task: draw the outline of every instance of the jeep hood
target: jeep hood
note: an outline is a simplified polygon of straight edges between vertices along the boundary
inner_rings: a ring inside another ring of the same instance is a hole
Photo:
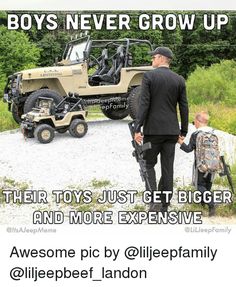
[[[37,68],[25,70],[21,71],[23,81],[24,80],[39,79],[45,78],[49,78],[66,77],[71,76],[75,73],[75,69],[79,75],[79,73],[82,73],[82,67],[78,67],[78,65],[75,66],[57,66],[42,68]]]

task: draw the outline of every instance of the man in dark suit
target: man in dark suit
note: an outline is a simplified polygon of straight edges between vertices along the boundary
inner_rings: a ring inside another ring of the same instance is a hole
[[[186,135],[188,130],[188,104],[186,96],[186,88],[184,78],[170,70],[169,66],[173,55],[172,51],[166,47],[159,47],[150,53],[152,57],[152,65],[155,69],[145,73],[143,78],[141,95],[135,131],[135,139],[139,144],[143,139],[144,142],[151,142],[153,148],[145,152],[146,167],[148,172],[150,184],[152,191],[158,190],[161,191],[173,191],[173,170],[175,151],[175,146],[179,136],[183,139]],[[161,164],[161,177],[157,190],[156,176],[154,168],[157,162],[157,157],[160,152]],[[161,198],[161,211],[167,211],[168,205],[172,196],[172,192],[170,197],[167,201],[164,195]],[[179,127],[177,112],[177,105],[179,106],[181,125],[181,130]],[[159,209],[156,204],[150,204],[150,211]],[[143,125],[143,136],[140,130]]]

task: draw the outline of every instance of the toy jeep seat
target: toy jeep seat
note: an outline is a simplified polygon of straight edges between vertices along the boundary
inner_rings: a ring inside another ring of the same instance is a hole
[[[39,111],[39,112],[49,116],[55,114],[55,104],[53,99],[52,98],[40,97],[39,96],[37,103],[38,108],[37,111]]]
[[[120,72],[123,66],[124,66],[125,60],[124,47],[125,46],[121,45],[117,48],[116,54],[113,56],[112,61],[112,65],[108,72],[106,74],[94,76],[93,79],[94,80],[100,82],[114,83],[118,83],[120,78]]]

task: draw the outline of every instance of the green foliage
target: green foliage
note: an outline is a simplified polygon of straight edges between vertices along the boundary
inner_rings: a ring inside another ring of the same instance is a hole
[[[50,66],[54,64],[56,58],[58,58],[59,59],[62,55],[66,44],[69,40],[69,35],[63,32],[60,32],[56,35],[50,33],[46,33],[40,41],[39,40],[38,46],[41,50],[40,57],[40,65],[43,66]]]
[[[208,103],[206,104],[198,105],[194,105],[190,104],[190,122],[192,122],[196,113],[200,111],[206,111],[209,113],[210,117],[209,125],[212,127],[235,135],[236,133],[236,107],[229,107],[224,104],[216,104]]]
[[[0,26],[0,48],[1,52],[0,56],[1,68],[7,76],[17,71],[24,69],[30,68],[35,66],[39,58],[39,50],[34,43],[30,43],[29,39],[25,33],[23,32],[12,31],[8,31],[6,27]]]
[[[198,67],[196,66],[205,67],[209,66],[214,63],[219,63],[223,59],[236,59],[236,46],[231,43],[235,43],[236,37],[234,32],[236,28],[236,21],[235,12],[231,12],[225,13],[229,18],[229,23],[220,30],[214,29],[210,31],[205,30],[203,23],[203,14],[206,13],[201,11],[196,13],[196,18],[193,30],[186,30],[181,32],[182,38],[182,43],[177,48],[176,56],[178,63],[177,67],[177,71],[185,77],[186,77]]]
[[[214,64],[208,68],[197,67],[195,71],[190,75],[187,81],[187,85],[188,97],[191,104],[203,104],[212,103],[225,104],[228,106],[236,106],[236,83],[235,79],[236,67],[236,62],[232,60],[226,60],[221,62],[218,64]]]
[[[92,187],[96,189],[103,188],[101,187],[106,187],[111,185],[111,182],[108,180],[98,180],[94,178],[91,182]]]
[[[7,109],[7,104],[3,103],[1,99],[0,101],[0,132],[4,131],[9,130],[15,129],[19,127],[17,123],[13,120],[11,112],[10,113]]]
[[[26,191],[29,187],[29,183],[25,182],[19,182],[11,178],[4,177],[0,177],[0,204],[4,203],[4,197],[2,192],[5,190],[17,190]]]
[[[0,52],[1,50],[0,57],[0,93],[2,96],[3,89],[6,82],[7,76],[17,71],[29,68],[35,67],[39,58],[39,50],[36,45],[30,42],[28,36],[23,32],[12,31],[8,31],[6,27],[0,25]]]

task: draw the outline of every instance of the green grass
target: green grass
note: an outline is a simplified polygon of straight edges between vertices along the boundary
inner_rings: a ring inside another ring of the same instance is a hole
[[[14,129],[19,128],[19,126],[14,120],[12,117],[11,111],[10,113],[8,110],[8,105],[1,100],[0,101],[0,132],[8,130],[10,130]]]
[[[25,182],[19,182],[11,178],[4,177],[0,177],[0,203],[4,203],[4,197],[2,192],[5,190],[17,190],[24,191],[28,189],[29,189],[29,184]]]
[[[91,182],[91,186],[96,189],[102,188],[104,187],[111,186],[111,182],[108,180],[101,180],[93,179]]]
[[[213,127],[213,128],[217,129],[236,135],[236,107],[229,107],[225,105],[221,104],[210,104],[210,103],[206,105],[191,105],[189,109],[190,112],[189,117],[189,122],[192,122],[194,118],[196,113],[202,111],[206,111],[210,114],[209,126]]]
[[[98,106],[89,106],[88,109],[88,115],[87,120],[93,120],[102,119],[106,119],[106,117],[102,112],[100,107]]]

